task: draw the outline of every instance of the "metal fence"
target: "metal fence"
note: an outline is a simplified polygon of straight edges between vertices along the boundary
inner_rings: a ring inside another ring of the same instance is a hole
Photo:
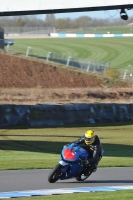
[[[92,27],[88,26],[90,27],[83,27],[72,29],[57,29],[54,27],[3,27],[6,35],[11,34],[40,34],[57,33],[79,33],[96,34],[120,34],[133,33],[133,29],[132,26],[126,26],[124,29],[123,26],[119,27],[119,30],[115,29],[116,28],[112,29],[112,27]]]
[[[110,63],[105,63],[93,61],[81,58],[73,57],[69,55],[59,54],[60,53],[51,52],[41,48],[39,48],[23,45],[24,44],[15,43],[14,45],[10,45],[10,44],[5,47],[5,51],[9,53],[13,53],[19,55],[24,55],[27,57],[34,57],[40,59],[45,60],[48,62],[50,61],[62,64],[67,66],[71,66],[84,70],[88,72],[91,71],[95,71],[100,73],[104,73],[105,70],[110,67]]]
[[[48,52],[47,56],[47,60],[54,61],[52,62],[56,62],[69,66],[71,66],[82,69],[88,72],[91,71],[95,71],[99,72],[104,73],[105,70],[110,67],[110,63],[105,63],[97,62],[81,58],[74,57],[67,55],[59,54],[51,52]]]
[[[48,34],[52,32],[52,33],[56,32],[56,31],[55,27],[4,27],[4,31],[5,35],[14,34],[22,34],[20,35],[25,34]]]

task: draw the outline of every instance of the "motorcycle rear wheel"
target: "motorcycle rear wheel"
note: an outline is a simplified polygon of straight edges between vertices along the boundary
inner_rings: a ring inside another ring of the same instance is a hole
[[[50,172],[48,177],[48,181],[51,183],[54,183],[59,180],[61,172],[62,165],[58,163]]]

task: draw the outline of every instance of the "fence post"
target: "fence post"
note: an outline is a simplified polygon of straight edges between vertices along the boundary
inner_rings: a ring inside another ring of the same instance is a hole
[[[87,70],[85,71],[89,72],[90,64],[90,60],[88,63]]]
[[[123,79],[126,79],[126,75],[128,70],[125,70],[124,72]]]
[[[9,52],[9,48],[10,44],[8,43],[7,45],[6,52]]]
[[[32,48],[30,47],[27,48],[26,56],[27,58],[29,54],[29,50]]]
[[[68,66],[71,58],[73,57],[69,56],[68,57],[66,66],[67,65]]]
[[[46,60],[48,61],[51,53],[53,52],[48,52]]]

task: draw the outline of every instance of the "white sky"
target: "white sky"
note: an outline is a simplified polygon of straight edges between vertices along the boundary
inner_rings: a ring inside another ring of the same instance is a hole
[[[20,0],[0,0],[0,12],[9,11],[13,11],[38,10],[60,9],[71,8],[81,8],[86,7],[86,8],[90,7],[91,8],[96,7],[104,7],[120,5],[132,5],[133,1],[133,0],[117,0],[119,1],[113,0],[91,0],[93,1],[85,0],[64,0],[50,0],[46,1],[42,0],[28,0],[24,1]]]

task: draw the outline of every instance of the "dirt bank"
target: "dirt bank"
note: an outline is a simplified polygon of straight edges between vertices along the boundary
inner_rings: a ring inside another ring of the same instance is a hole
[[[126,82],[120,81],[109,80],[103,76],[98,76],[94,73],[89,73],[69,67],[65,67],[61,65],[39,61],[34,59],[27,59],[24,57],[22,57],[0,53],[0,63],[1,61],[0,70],[0,103],[20,104],[53,103],[91,103],[95,102],[104,103],[133,103],[133,89],[130,84]]]

